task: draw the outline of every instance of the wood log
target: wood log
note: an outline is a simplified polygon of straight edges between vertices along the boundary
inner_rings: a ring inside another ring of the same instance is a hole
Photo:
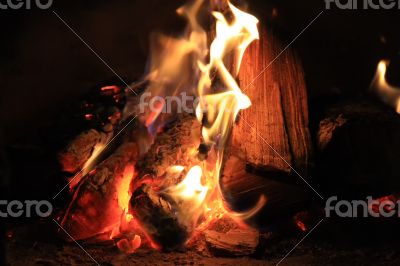
[[[120,223],[121,216],[123,212],[121,200],[126,200],[127,205],[129,201],[129,195],[128,195],[130,183],[133,177],[134,169],[133,167],[138,158],[138,151],[137,144],[132,142],[126,142],[119,147],[112,155],[102,162],[90,173],[83,178],[78,185],[74,193],[73,198],[64,215],[61,222],[62,227],[76,240],[88,239],[99,236],[99,241],[104,241],[109,240],[111,230]]]
[[[137,168],[139,172],[138,177],[139,180],[149,175],[154,178],[163,176],[169,167],[176,165],[180,165],[185,166],[194,165],[200,161],[195,155],[196,155],[201,143],[201,125],[193,115],[182,113],[175,120],[167,125],[162,133],[158,134],[155,142],[149,150],[143,160],[138,163]]]
[[[353,197],[378,196],[385,196],[400,191],[400,181],[397,161],[400,157],[400,142],[398,137],[400,133],[400,116],[393,110],[379,103],[368,100],[344,103],[329,107],[319,125],[317,140],[319,151],[317,164],[320,180],[328,194],[348,194]]]
[[[260,30],[260,40],[254,42],[249,46],[244,55],[238,79],[243,92],[248,95],[252,102],[252,106],[240,113],[239,121],[233,132],[233,146],[237,147],[246,161],[254,167],[287,172],[292,172],[289,164],[299,172],[306,173],[311,159],[311,141],[308,126],[308,117],[307,94],[303,71],[300,60],[290,48],[280,54],[283,48],[273,34],[261,25]]]
[[[59,153],[58,158],[61,165],[63,171],[68,172],[73,174],[79,172],[91,156],[96,146],[101,143],[105,142],[105,140],[109,138],[107,134],[94,129],[90,129],[81,133],[72,140],[64,150]]]
[[[140,222],[144,229],[151,238],[152,242],[155,243],[164,250],[172,250],[180,247],[185,242],[189,235],[189,229],[184,225],[180,223],[176,214],[176,210],[173,205],[173,201],[152,189],[152,186],[144,185],[137,189],[136,189],[131,199],[131,209],[134,215]]]
[[[228,215],[225,215],[210,225],[207,229],[202,232],[202,236],[205,242],[208,252],[214,255],[233,256],[244,256],[253,254],[258,246],[260,234],[258,230],[242,224],[240,224]]]
[[[212,230],[205,230],[204,234],[206,242],[210,251],[216,255],[224,255],[243,256],[250,255],[254,253],[259,242],[259,232],[254,229],[242,229],[238,228],[236,229],[232,229],[226,232],[219,232]]]
[[[134,192],[130,202],[131,209],[134,215],[153,241],[162,248],[168,250],[176,248],[183,244],[190,233],[190,229],[187,228],[178,221],[179,210],[174,206],[174,202],[167,195],[159,192],[163,188],[167,188],[178,184],[185,175],[185,170],[181,175],[173,177],[166,174],[169,168],[173,166],[180,165],[187,168],[199,164],[202,158],[197,156],[201,138],[201,125],[194,116],[187,114],[181,114],[160,133],[158,134],[155,142],[151,147],[144,158],[136,165],[139,172],[138,176],[131,185]]]
[[[193,249],[207,256],[243,256],[250,255],[254,253],[259,244],[259,239],[261,235],[259,230],[250,227],[232,218],[228,213],[218,219],[214,220],[204,229],[197,228],[195,232],[186,244],[188,248]]]

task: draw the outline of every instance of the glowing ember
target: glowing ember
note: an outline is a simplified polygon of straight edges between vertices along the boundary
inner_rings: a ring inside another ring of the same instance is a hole
[[[117,244],[117,247],[122,251],[128,254],[135,252],[140,246],[141,244],[141,240],[140,236],[136,235],[135,235],[134,239],[130,240],[124,239],[120,240]]]
[[[392,87],[386,80],[386,74],[387,68],[389,64],[389,61],[383,60],[378,63],[376,72],[375,77],[371,85],[371,89],[378,95],[383,102],[394,108],[396,112],[400,114],[400,88]]]

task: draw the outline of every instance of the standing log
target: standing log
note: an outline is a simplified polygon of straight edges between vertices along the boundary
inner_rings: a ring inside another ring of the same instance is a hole
[[[311,141],[308,126],[308,117],[307,94],[303,70],[300,62],[296,55],[289,49],[278,56],[281,51],[282,47],[275,37],[263,27],[260,27],[260,40],[251,44],[244,55],[240,72],[238,77],[242,91],[250,97],[253,106],[241,112],[238,123],[233,132],[233,146],[238,148],[248,163],[258,168],[278,170],[286,172],[293,172],[288,164],[292,165],[296,170],[305,173],[310,163],[311,153]]]

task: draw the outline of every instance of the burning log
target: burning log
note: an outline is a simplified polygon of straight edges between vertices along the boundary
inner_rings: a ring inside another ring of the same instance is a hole
[[[63,171],[74,174],[85,168],[89,168],[90,165],[106,143],[112,138],[116,130],[124,120],[121,120],[121,113],[125,103],[125,93],[120,87],[113,85],[111,86],[103,86],[99,89],[96,87],[94,92],[86,96],[86,99],[81,102],[79,110],[75,116],[82,117],[86,130],[74,137],[65,148],[65,149],[58,154],[58,159]],[[83,175],[88,173],[84,171]]]
[[[112,155],[102,162],[92,171],[81,180],[74,193],[73,198],[64,215],[61,223],[63,227],[74,239],[79,240],[99,237],[101,241],[110,240],[111,231],[116,227],[118,228],[122,214],[128,209],[129,196],[129,186],[134,174],[133,164],[138,160],[138,149],[136,143],[128,142],[121,145]]]
[[[89,159],[92,155],[97,145],[101,144],[106,142],[106,139],[109,139],[109,134],[98,131],[93,128],[78,135],[75,139],[71,141],[65,149],[61,152],[60,152],[58,157],[63,171],[71,173],[76,173],[83,168],[85,164]]]
[[[369,195],[381,196],[391,194],[400,190],[397,161],[400,156],[400,147],[398,139],[400,132],[400,117],[390,108],[375,102],[364,101],[364,102],[342,104],[329,108],[320,123],[317,138],[320,155],[319,164],[319,175],[325,177],[321,180],[327,189],[331,190],[335,193],[351,193],[356,198],[355,191],[362,197]]]
[[[244,55],[239,76],[240,86],[252,101],[252,107],[242,111],[239,117],[239,122],[235,127],[233,133],[233,146],[237,147],[247,162],[257,168],[283,171],[289,173],[293,171],[288,164],[292,165],[296,170],[305,173],[310,163],[311,155],[311,141],[308,126],[307,90],[304,79],[304,73],[299,60],[292,50],[288,49],[275,59],[282,50],[280,42],[263,27],[260,31],[260,40],[251,44]]]
[[[139,180],[145,176],[150,175],[155,178],[163,176],[169,167],[175,165],[191,165],[197,162],[189,162],[196,154],[200,145],[201,137],[201,125],[194,116],[185,113],[178,116],[175,120],[171,122],[165,127],[163,132],[157,135],[156,141],[152,146],[143,160],[139,162],[137,169],[139,169]]]
[[[189,229],[179,222],[176,216],[175,210],[171,200],[163,197],[149,186],[145,185],[136,190],[131,199],[131,207],[134,214],[141,224],[147,233],[156,244],[161,246],[164,250],[172,250],[179,247],[189,237]]]
[[[177,185],[181,180],[181,175],[170,177],[167,172],[172,166],[181,165],[188,166],[198,164],[201,160],[196,155],[200,145],[201,135],[201,125],[194,116],[186,114],[182,114],[172,123],[167,126],[162,133],[158,135],[156,141],[152,146],[143,160],[138,163],[139,174],[132,184],[132,191],[134,191],[131,201],[131,210],[154,242],[164,248],[169,249],[175,248],[183,243],[186,239],[190,230],[178,221],[174,207],[174,202],[158,190],[160,186],[165,187],[169,187]]]

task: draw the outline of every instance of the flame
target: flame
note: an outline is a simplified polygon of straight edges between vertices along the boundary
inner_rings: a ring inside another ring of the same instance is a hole
[[[133,165],[129,165],[127,166],[126,166],[123,173],[123,177],[120,182],[117,188],[118,202],[119,207],[126,213],[129,208],[129,202],[131,197],[130,186],[133,177],[135,172],[134,167]],[[130,220],[130,218],[128,213],[126,219]]]
[[[98,160],[100,156],[107,146],[107,144],[110,140],[112,136],[112,134],[104,134],[103,136],[102,134],[100,141],[95,145],[91,154],[82,167],[82,170],[69,180],[69,188],[71,191],[76,187],[83,177],[95,170],[95,167],[98,162]]]
[[[207,33],[196,19],[205,0],[194,0],[176,11],[189,21],[184,37],[178,38],[159,36],[152,41],[149,71],[146,79],[149,83],[147,90],[153,97],[157,96],[158,101],[153,103],[152,107],[140,112],[145,114],[140,118],[150,132],[159,132],[160,128],[177,112],[174,108],[171,114],[164,114],[165,104],[163,97],[187,93],[199,97],[195,115],[202,125],[202,138],[209,151],[205,159],[201,159],[196,148],[187,153],[189,165],[170,165],[163,180],[159,177],[150,180],[144,177],[136,181],[141,184],[148,184],[158,193],[162,193],[169,199],[177,220],[187,228],[189,233],[194,233],[205,229],[214,221],[226,215],[242,219],[252,216],[264,206],[266,199],[263,195],[255,207],[244,213],[234,213],[226,208],[219,184],[220,173],[226,145],[239,112],[251,106],[251,100],[242,92],[236,79],[239,72],[243,56],[250,43],[259,38],[257,18],[237,8],[228,1],[228,6],[232,15],[230,20],[220,12],[211,12],[216,21],[216,34],[208,49]],[[126,253],[135,252],[146,240],[154,249],[160,249],[157,243],[151,240],[151,232],[146,232],[139,219],[129,208],[132,194],[130,190],[135,182],[135,170],[132,164],[125,168],[121,179],[116,185],[116,199],[117,205],[114,211],[121,216],[118,221],[114,221],[107,229],[112,228],[109,238],[117,241],[116,245]],[[111,135],[106,135],[94,149],[92,154],[83,167],[81,177],[92,171],[110,140]],[[115,86],[102,87],[102,92],[118,92],[119,88]],[[70,184],[77,185],[79,179]]]
[[[218,11],[212,13],[216,20],[216,35],[210,46],[209,61],[204,60],[203,52],[198,52],[197,61],[197,71],[193,72],[200,74],[196,86],[199,103],[196,109],[196,117],[202,124],[202,135],[204,142],[212,148],[207,160],[200,165],[188,166],[172,166],[180,173],[186,168],[190,170],[178,185],[168,189],[167,193],[178,203],[178,219],[189,228],[199,231],[206,228],[213,221],[228,213],[233,216],[245,219],[255,214],[266,203],[266,198],[262,197],[254,208],[243,214],[237,214],[229,211],[223,204],[224,200],[220,191],[219,180],[225,147],[237,116],[240,110],[245,109],[251,106],[251,101],[241,90],[235,79],[239,72],[244,52],[250,43],[259,38],[259,34],[257,29],[258,19],[228,3],[233,16],[232,22],[228,22],[224,15]],[[192,5],[181,8],[178,13],[185,14],[188,18],[193,31],[190,35],[189,42],[197,40],[205,34],[196,21],[196,12],[203,1],[199,0]],[[231,71],[224,63],[233,56],[236,61]],[[211,77],[215,72],[221,82],[216,86]],[[201,41],[195,50],[200,51],[205,47]]]
[[[261,197],[257,205],[246,213],[238,214],[232,212],[226,208],[219,184],[220,174],[226,146],[239,111],[251,107],[251,100],[242,92],[236,79],[239,72],[243,56],[250,43],[259,38],[257,18],[239,9],[228,2],[228,6],[232,15],[229,19],[220,12],[211,12],[216,22],[215,37],[208,48],[207,33],[196,19],[205,0],[194,0],[178,9],[177,13],[187,19],[188,23],[184,36],[177,38],[159,35],[152,39],[151,46],[151,58],[147,79],[149,83],[147,91],[153,97],[157,96],[157,102],[149,103],[153,108],[146,108],[141,119],[147,127],[150,132],[159,132],[160,128],[178,112],[173,106],[171,115],[163,112],[166,103],[163,99],[167,96],[171,97],[185,93],[198,97],[195,113],[202,126],[202,138],[209,151],[206,159],[199,159],[198,149],[188,153],[188,165],[170,165],[162,178],[156,177],[149,183],[155,192],[163,194],[170,202],[178,221],[187,228],[189,234],[204,230],[214,221],[226,215],[230,215],[239,219],[245,219],[255,214],[266,203],[266,197]],[[134,228],[142,228],[133,213],[133,217],[124,215],[126,223],[135,224]],[[127,199],[124,195],[119,202],[122,209],[126,210]],[[128,240],[120,243],[126,250],[131,250]],[[154,243],[147,233],[143,231],[144,236],[150,243]],[[148,182],[143,177],[139,182]],[[137,246],[132,243],[133,249]]]
[[[400,114],[400,88],[395,87],[390,85],[386,80],[386,76],[387,68],[390,62],[386,60],[381,60],[378,65],[374,79],[371,84],[371,88],[373,92],[377,94],[383,102],[387,104],[396,110],[396,112]]]
[[[152,96],[158,96],[160,100],[167,96],[175,96],[185,92],[194,95],[198,77],[200,72],[197,66],[197,61],[204,61],[208,53],[207,44],[207,34],[199,24],[196,17],[204,1],[205,0],[196,0],[178,9],[177,13],[188,20],[187,33],[185,37],[177,38],[161,35],[154,36],[151,40],[151,57],[148,76],[146,78],[150,81],[147,90]],[[148,127],[154,128],[155,133],[161,127],[168,118],[168,114],[162,113],[163,107],[163,101],[160,101],[157,108],[148,108],[145,112],[143,119]]]
[[[236,117],[240,110],[250,107],[251,101],[241,90],[235,79],[224,64],[224,59],[232,52],[235,54],[236,62],[234,71],[236,76],[239,72],[243,55],[246,49],[251,42],[259,38],[259,35],[257,27],[258,19],[253,16],[238,9],[230,3],[228,3],[234,17],[232,23],[228,23],[223,14],[219,12],[212,12],[216,20],[216,36],[210,47],[210,62],[206,65],[199,61],[199,67],[202,73],[197,89],[200,96],[200,103],[197,108],[196,114],[199,121],[203,121],[203,112],[207,113],[207,119],[208,125],[203,127],[202,134],[207,144],[214,144],[219,140],[220,148],[224,147]],[[225,89],[221,93],[209,94],[212,85],[211,74],[213,70],[217,71]]]
[[[202,168],[199,166],[193,166],[189,171],[183,181],[176,186],[171,189],[170,193],[175,197],[177,201],[191,201],[195,204],[191,207],[197,208],[195,207],[202,204],[206,196],[208,191],[208,187],[203,185],[201,181],[202,175]]]

